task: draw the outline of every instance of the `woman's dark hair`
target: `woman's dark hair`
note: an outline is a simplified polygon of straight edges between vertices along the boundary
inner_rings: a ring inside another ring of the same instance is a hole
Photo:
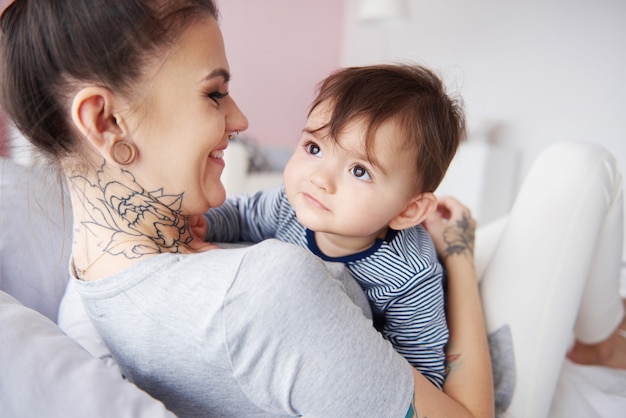
[[[17,0],[7,7],[0,18],[1,39],[0,44],[0,103],[17,128],[41,151],[56,160],[73,152],[76,145],[67,110],[67,101],[74,87],[84,82],[97,84],[125,94],[131,93],[134,82],[140,79],[145,64],[172,41],[191,20],[210,15],[217,19],[218,13],[215,3],[210,0]]]
[[[318,94],[311,106],[309,114],[321,104],[327,102],[332,106],[332,112],[329,122],[319,129],[328,129],[328,134],[335,140],[348,123],[356,120],[364,122],[366,127],[366,148],[369,158],[375,161],[375,156],[371,152],[371,143],[378,128],[388,120],[394,120],[404,137],[404,143],[416,151],[418,176],[416,186],[421,192],[432,192],[438,187],[465,134],[465,120],[461,102],[448,96],[442,82],[432,71],[421,66],[405,64],[384,64],[371,66],[343,68],[333,73],[320,83]]]

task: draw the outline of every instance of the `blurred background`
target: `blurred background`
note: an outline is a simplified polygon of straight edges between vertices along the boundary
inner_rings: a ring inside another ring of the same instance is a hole
[[[508,144],[521,151],[521,172],[525,171],[537,154],[551,143],[564,140],[590,141],[603,145],[620,159],[622,172],[626,171],[626,3],[622,0],[565,0],[510,2],[494,0],[378,0],[373,3],[400,4],[390,8],[404,13],[400,16],[389,16],[377,20],[358,14],[369,0],[318,0],[314,2],[286,0],[220,0],[221,23],[233,77],[231,91],[250,119],[249,137],[264,144],[293,145],[298,138],[317,82],[334,69],[343,66],[399,61],[411,61],[431,67],[443,76],[451,92],[461,94],[465,101],[470,133],[483,136],[487,132],[492,139]]]
[[[465,101],[470,141],[484,143],[505,153],[481,152],[466,158],[475,162],[497,160],[509,168],[498,192],[514,196],[520,182],[539,153],[553,143],[566,140],[593,142],[602,145],[618,158],[622,174],[626,171],[626,0],[531,0],[514,2],[494,0],[319,0],[314,2],[287,0],[220,0],[221,23],[233,77],[231,92],[249,118],[250,126],[244,137],[264,146],[293,147],[298,139],[317,83],[337,67],[385,62],[414,62],[431,67],[442,76],[451,93],[461,95]],[[497,172],[483,176],[483,181],[498,178]]]
[[[440,74],[452,94],[462,96],[465,103],[469,133],[468,146],[461,150],[440,190],[441,194],[450,189],[476,213],[479,221],[490,221],[508,210],[520,183],[538,154],[553,143],[561,141],[588,141],[604,146],[617,157],[622,173],[626,172],[626,0],[529,0],[522,2],[490,0],[294,0],[218,0],[221,13],[221,25],[233,76],[230,91],[250,120],[250,127],[241,137],[258,146],[248,153],[254,157],[259,149],[274,151],[265,154],[278,171],[297,142],[318,82],[338,67],[386,62],[412,62],[428,66]],[[18,135],[3,128],[0,114],[0,134],[11,134],[11,145],[0,139],[0,155],[10,154],[17,160],[28,161],[30,157]],[[265,187],[280,181],[280,175],[263,181]],[[0,0],[0,6],[7,4],[8,0]]]

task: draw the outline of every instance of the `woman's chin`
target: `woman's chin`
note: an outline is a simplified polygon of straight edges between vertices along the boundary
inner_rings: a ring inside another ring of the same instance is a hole
[[[225,202],[226,198],[226,192],[224,187],[220,182],[219,186],[215,186],[211,191],[209,198],[209,207],[216,207],[220,206]]]

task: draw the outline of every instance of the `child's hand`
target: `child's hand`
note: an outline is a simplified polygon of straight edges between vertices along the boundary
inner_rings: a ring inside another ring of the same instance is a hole
[[[439,256],[444,262],[451,255],[457,254],[466,255],[473,262],[476,221],[472,217],[469,209],[452,197],[448,197],[438,198],[438,208],[422,223],[431,236],[437,250]]]
[[[194,240],[199,240],[204,242],[208,229],[208,225],[204,215],[191,215],[188,219],[191,232],[194,237]]]
[[[203,215],[191,215],[188,219],[190,229],[193,239],[189,246],[197,251],[204,251],[210,249],[215,249],[220,247],[210,243],[204,241],[208,230],[208,225],[206,219]]]

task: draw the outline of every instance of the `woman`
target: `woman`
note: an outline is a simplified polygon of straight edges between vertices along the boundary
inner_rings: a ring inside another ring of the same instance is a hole
[[[2,104],[19,129],[60,167],[68,183],[73,208],[74,236],[70,270],[91,316],[127,377],[181,416],[257,416],[280,415],[331,416],[491,416],[493,412],[490,365],[470,246],[444,261],[452,277],[450,321],[452,354],[461,360],[440,392],[415,370],[372,328],[366,301],[350,277],[335,265],[326,265],[303,250],[273,240],[244,249],[224,250],[195,240],[191,231],[194,219],[224,201],[225,193],[220,178],[223,152],[232,134],[246,129],[248,122],[228,93],[230,74],[213,2],[198,0],[129,0],[37,1],[17,0],[2,14]],[[460,205],[448,204],[454,219],[469,218]],[[465,295],[457,301],[454,292]]]

